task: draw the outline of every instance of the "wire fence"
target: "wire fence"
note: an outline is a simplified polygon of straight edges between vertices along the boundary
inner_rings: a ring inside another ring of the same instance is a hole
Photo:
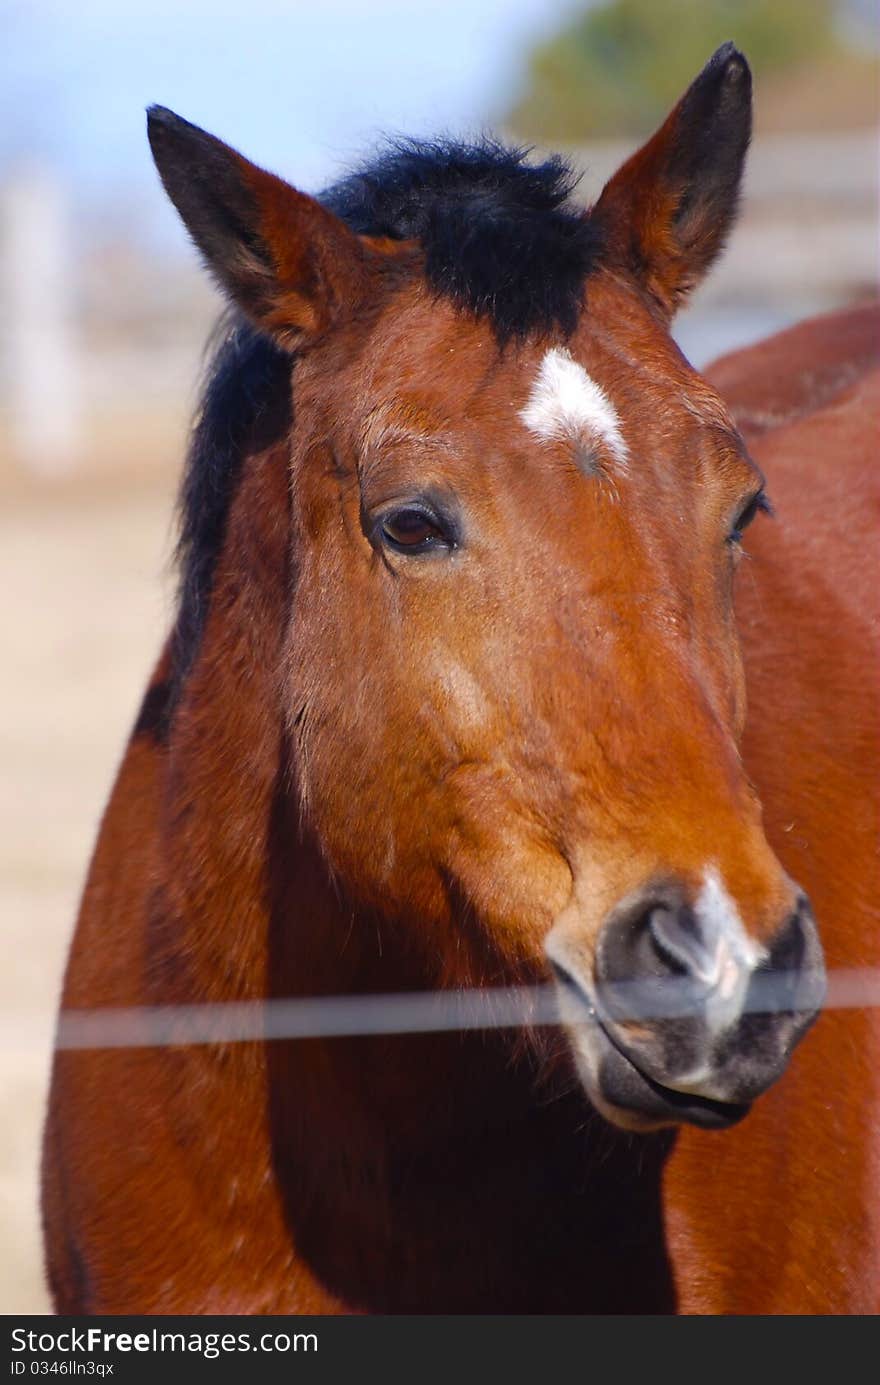
[[[108,1049],[225,1044],[260,1041],[298,1040],[483,1030],[571,1024],[570,1001],[562,1018],[557,987],[549,983],[532,986],[500,987],[353,996],[345,995],[280,998],[239,1002],[62,1010],[59,1017],[54,1046],[61,1050]],[[666,1020],[695,1012],[701,995],[689,977],[627,983],[605,988],[603,996],[617,1019]],[[800,977],[794,991],[792,973],[767,971],[753,976],[744,1001],[744,1012],[756,1014],[813,1009],[826,982],[821,972]],[[835,969],[828,975],[822,1010],[880,1007],[880,968]],[[7,1014],[3,1027],[8,1045],[20,1043],[27,1033],[27,1016]],[[588,1024],[595,1016],[585,1001],[574,1018]]]

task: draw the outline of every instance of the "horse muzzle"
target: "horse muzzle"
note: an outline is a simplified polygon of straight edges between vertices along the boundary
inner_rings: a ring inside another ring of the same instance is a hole
[[[647,889],[608,916],[598,935],[591,974],[587,977],[562,939],[549,937],[546,949],[559,987],[560,1011],[572,1042],[579,1073],[594,1104],[614,1123],[639,1130],[683,1122],[715,1130],[742,1120],[753,1100],[780,1078],[795,1046],[819,1013],[825,992],[825,972],[817,932],[808,900],[799,894],[794,908],[765,947],[755,944],[738,922],[697,901],[691,904],[674,884]]]

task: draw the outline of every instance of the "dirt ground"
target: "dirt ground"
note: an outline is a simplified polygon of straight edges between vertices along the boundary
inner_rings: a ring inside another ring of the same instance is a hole
[[[2,920],[0,1099],[0,1308],[6,1314],[50,1311],[41,1266],[38,1209],[39,1146],[55,1008],[78,897],[99,818],[125,738],[166,623],[171,591],[167,574],[174,471],[154,468],[148,476],[0,486],[0,646],[4,653],[0,729],[0,916]]]

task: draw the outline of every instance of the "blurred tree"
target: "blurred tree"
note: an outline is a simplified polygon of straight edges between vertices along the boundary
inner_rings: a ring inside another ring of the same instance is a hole
[[[526,90],[508,117],[507,124],[519,134],[548,141],[571,141],[604,135],[642,135],[657,124],[719,44],[730,38],[746,53],[758,79],[789,76],[809,70],[826,71],[829,66],[864,66],[844,45],[836,19],[839,6],[832,0],[611,0],[572,18],[557,36],[540,45],[529,58]]]

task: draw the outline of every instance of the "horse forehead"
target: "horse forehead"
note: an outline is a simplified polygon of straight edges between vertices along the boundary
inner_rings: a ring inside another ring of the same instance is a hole
[[[566,347],[553,346],[544,353],[533,379],[526,404],[519,412],[519,419],[536,438],[548,441],[567,441],[577,444],[602,444],[619,466],[625,468],[630,451],[622,431],[620,415],[610,395]]]
[[[598,323],[585,313],[576,333],[569,339],[526,347],[509,361],[506,382],[515,374],[529,404],[534,403],[533,423],[542,430],[587,423],[603,431],[624,419],[656,419],[658,407],[663,409],[663,426],[676,422],[685,428],[694,423],[736,434],[736,427],[731,412],[713,386],[688,362],[671,336],[651,321],[650,330],[637,334],[626,330],[626,324]]]
[[[488,323],[470,320],[446,303],[433,303],[429,314],[421,295],[380,326],[378,347],[360,381],[364,426],[373,439],[400,426],[429,435],[450,425],[490,429],[497,440],[509,429],[511,439],[589,437],[604,443],[609,454],[622,466],[662,416],[664,430],[676,425],[683,430],[700,424],[736,434],[730,413],[712,386],[691,367],[668,335],[651,322],[649,331],[635,333],[605,322],[602,327],[585,312],[574,335],[565,341],[523,342],[500,350]]]

